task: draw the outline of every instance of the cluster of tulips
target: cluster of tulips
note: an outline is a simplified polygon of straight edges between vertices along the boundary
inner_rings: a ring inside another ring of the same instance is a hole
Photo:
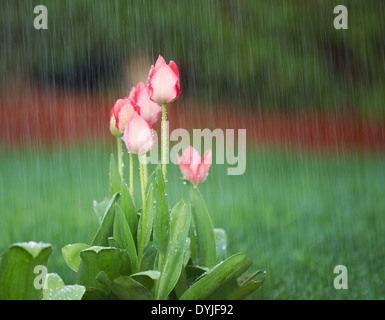
[[[62,252],[65,262],[76,274],[76,284],[66,285],[57,273],[43,273],[53,248],[50,244],[34,241],[15,243],[7,248],[0,261],[0,299],[49,299],[53,300],[70,299],[94,300],[99,299],[181,300],[240,299],[247,297],[260,287],[264,279],[259,277],[260,271],[243,275],[253,262],[244,254],[236,253],[227,258],[227,238],[225,230],[213,227],[209,212],[198,186],[207,177],[211,162],[211,150],[206,151],[202,158],[192,146],[183,151],[183,155],[178,155],[178,161],[189,196],[188,200],[182,199],[170,209],[167,195],[166,162],[168,149],[166,133],[167,129],[166,106],[180,95],[178,67],[172,60],[168,65],[160,55],[155,65],[151,67],[148,78],[148,84],[140,83],[132,89],[128,97],[118,100],[112,109],[110,119],[110,130],[117,139],[118,164],[111,153],[109,173],[109,196],[101,202],[94,201],[94,210],[99,218],[99,227],[91,243],[76,243],[63,246]],[[151,175],[147,176],[146,154],[154,145],[152,126],[158,119],[162,115],[162,131],[161,166],[156,168]],[[133,154],[139,157],[142,206],[137,206],[133,198]],[[129,179],[128,186],[123,176],[122,140],[130,154]]]
[[[143,82],[139,82],[136,86],[131,89],[129,96],[122,99],[118,99],[111,110],[110,117],[110,131],[117,138],[118,158],[118,168],[121,178],[123,178],[123,166],[121,144],[122,139],[130,155],[130,171],[129,176],[130,178],[129,189],[131,197],[133,193],[133,154],[138,155],[140,166],[140,175],[142,190],[142,195],[147,182],[147,164],[145,154],[150,151],[154,144],[154,140],[152,130],[152,125],[158,121],[162,113],[162,167],[163,177],[166,182],[167,167],[166,163],[168,149],[166,132],[167,130],[167,118],[166,106],[177,99],[180,93],[179,76],[179,71],[177,66],[174,61],[170,61],[168,65],[162,56],[159,56],[155,66],[151,66],[149,73],[147,87]],[[183,156],[177,155],[178,159],[178,163],[184,178],[197,186],[206,179],[212,160],[212,155],[211,150],[207,150],[201,159],[198,153],[191,145],[183,151]],[[145,207],[145,196],[143,196],[143,207]]]

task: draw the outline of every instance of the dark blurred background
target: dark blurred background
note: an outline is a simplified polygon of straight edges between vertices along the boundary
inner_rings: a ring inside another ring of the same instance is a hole
[[[181,90],[184,97],[202,101],[235,103],[241,108],[252,108],[260,110],[299,110],[306,109],[329,110],[342,110],[373,115],[384,115],[385,43],[384,32],[385,2],[372,0],[342,1],[319,0],[265,1],[244,0],[240,1],[223,0],[201,1],[136,1],[54,0],[26,1],[2,0],[0,18],[0,44],[1,48],[0,81],[2,87],[25,81],[56,88],[75,88],[91,90],[117,89],[121,92],[127,91],[127,86],[135,84],[130,73],[138,65],[149,69],[148,63],[154,63],[160,52],[167,60],[176,60],[181,72]],[[41,3],[48,8],[48,30],[34,30],[33,25],[33,8]],[[332,26],[335,15],[332,8],[342,3],[348,7],[348,30],[337,30]]]

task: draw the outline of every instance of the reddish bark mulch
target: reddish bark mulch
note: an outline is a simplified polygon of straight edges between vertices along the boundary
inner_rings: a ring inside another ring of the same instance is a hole
[[[351,114],[332,113],[327,114],[303,113],[298,112],[289,114],[268,113],[262,114],[252,110],[243,110],[233,106],[216,106],[198,107],[192,102],[184,101],[182,97],[168,107],[168,118],[170,122],[170,131],[176,128],[185,128],[190,130],[195,128],[224,129],[247,129],[247,143],[252,144],[262,144],[281,147],[291,147],[314,150],[327,151],[353,150],[359,152],[378,152],[383,153],[385,149],[385,119],[367,119],[363,117]],[[65,145],[88,141],[98,141],[102,139],[113,139],[108,129],[110,109],[118,97],[112,93],[102,96],[89,93],[67,92],[32,89],[21,94],[2,93],[0,97],[0,144],[4,147],[20,147],[34,145],[40,146]],[[153,128],[160,133],[160,127],[158,122]]]

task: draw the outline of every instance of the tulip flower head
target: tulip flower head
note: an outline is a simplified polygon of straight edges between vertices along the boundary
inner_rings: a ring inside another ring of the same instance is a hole
[[[154,67],[152,64],[149,74],[148,79],[148,87],[150,94],[151,100],[159,104],[166,104],[176,100],[180,93],[179,78],[179,73],[178,68],[174,61],[172,61],[167,65],[163,57],[160,54]]]
[[[160,105],[154,102],[150,98],[150,92],[146,86],[143,82],[139,82],[136,87],[133,87],[130,92],[129,97],[134,103],[140,107],[140,113],[143,118],[148,122],[152,124],[156,123],[162,111],[162,109]]]
[[[211,165],[212,159],[212,154],[211,150],[207,150],[201,158],[198,152],[191,146],[190,146],[183,151],[183,156],[177,155],[178,161],[179,166],[184,178],[188,180],[197,186],[205,180],[208,174]]]
[[[135,112],[136,113],[132,113],[128,119],[126,127],[122,138],[125,143],[127,148],[129,152],[140,155],[144,155],[146,152],[150,151],[154,144],[152,129],[152,125]]]
[[[125,97],[124,99],[118,99],[115,104],[111,110],[110,115],[110,130],[113,135],[118,136],[122,135],[126,127],[127,122],[131,114],[135,113],[140,115],[140,107],[136,104],[129,98]]]

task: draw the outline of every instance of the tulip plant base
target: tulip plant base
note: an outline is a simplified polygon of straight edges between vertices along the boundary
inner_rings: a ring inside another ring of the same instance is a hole
[[[116,177],[114,157],[111,157],[110,176],[110,190],[118,190],[108,201],[94,202],[95,213],[99,215],[103,207],[103,212],[99,228],[90,244],[80,243],[70,244],[63,247],[62,253],[66,263],[77,275],[77,285],[65,285],[59,275],[52,273],[46,273],[44,290],[38,290],[32,285],[27,287],[26,283],[32,283],[37,274],[32,271],[36,265],[46,266],[53,247],[48,244],[34,242],[14,244],[3,253],[0,268],[0,299],[49,299],[53,300],[68,299],[128,299],[132,300],[165,299],[197,300],[208,299],[244,299],[258,289],[263,282],[265,276],[258,271],[245,277],[244,273],[251,267],[251,261],[242,252],[226,257],[226,234],[223,229],[213,229],[206,205],[198,189],[190,183],[185,183],[191,192],[190,201],[181,200],[169,211],[162,172],[157,168],[148,182],[147,188],[150,208],[145,218],[140,208],[136,208],[124,182]],[[17,273],[20,281],[16,283],[6,280],[15,278],[9,272]]]

